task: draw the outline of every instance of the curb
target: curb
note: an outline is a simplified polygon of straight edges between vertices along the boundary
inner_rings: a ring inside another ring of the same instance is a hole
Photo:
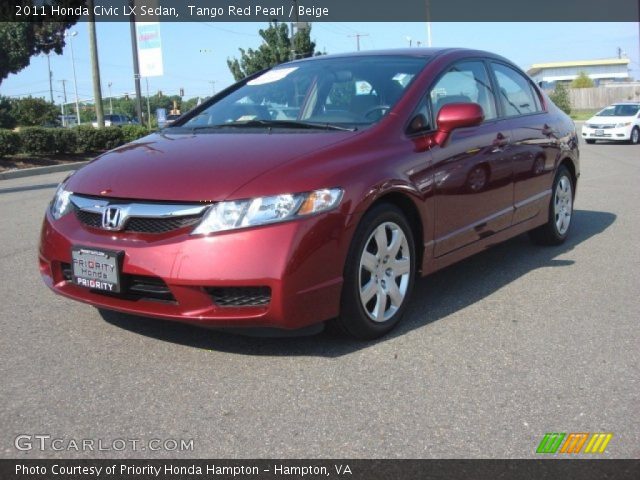
[[[88,163],[88,161],[81,161],[72,163],[30,168],[20,169],[0,172],[0,180],[19,178],[46,174],[76,170]]]

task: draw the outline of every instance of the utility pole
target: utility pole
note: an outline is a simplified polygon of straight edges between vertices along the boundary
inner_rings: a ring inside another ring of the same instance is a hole
[[[140,78],[139,65],[137,46],[137,36],[135,24],[135,14],[131,12],[130,17],[130,31],[132,47],[133,63],[134,76],[136,99],[135,104],[138,120],[142,125],[142,102]],[[129,4],[133,11],[134,1],[130,0]]]
[[[51,103],[54,104],[53,90],[52,85],[52,79],[53,75],[51,70],[50,61],[50,52],[46,54],[47,59],[48,73],[49,77],[50,97]]]
[[[64,79],[59,81],[62,83],[63,92],[63,96],[62,113],[63,117],[62,124],[63,122],[63,127],[66,127],[65,106],[67,102],[66,87],[66,80]]]
[[[350,35],[348,36],[352,38],[354,37],[356,38],[357,46],[357,51],[360,51],[360,37],[364,37],[369,36],[369,34],[365,34],[355,33],[357,34]]]
[[[216,95],[215,94],[215,85],[216,81],[209,81],[209,82],[212,86],[212,96]]]
[[[427,24],[427,45],[428,47],[432,47],[432,27],[431,23],[430,6],[430,1],[426,0],[426,4]]]
[[[87,5],[89,12],[89,19],[88,24],[90,53],[92,68],[93,85],[94,95],[94,102],[96,114],[97,124],[99,128],[104,127],[104,118],[102,102],[102,98],[100,76],[97,43],[94,10],[94,0],[87,0]]]

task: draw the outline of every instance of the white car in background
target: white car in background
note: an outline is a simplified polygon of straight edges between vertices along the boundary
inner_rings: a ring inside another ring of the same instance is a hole
[[[586,121],[582,128],[582,136],[588,144],[594,144],[596,140],[619,141],[624,141],[637,145],[640,141],[640,102],[624,102],[610,105]]]
[[[124,125],[137,124],[137,122],[126,115],[118,114],[104,114],[104,123],[105,127],[114,126],[120,126]],[[93,127],[97,128],[98,124],[95,119],[92,123]]]

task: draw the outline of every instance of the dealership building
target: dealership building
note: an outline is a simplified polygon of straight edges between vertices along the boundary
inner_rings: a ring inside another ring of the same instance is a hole
[[[614,58],[608,59],[555,62],[533,64],[527,72],[532,79],[539,85],[543,87],[551,87],[557,82],[569,82],[573,80],[583,73],[593,80],[596,86],[605,83],[625,81],[629,79],[629,58]]]

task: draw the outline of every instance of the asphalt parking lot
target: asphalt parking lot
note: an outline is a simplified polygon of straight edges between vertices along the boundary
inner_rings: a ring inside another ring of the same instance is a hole
[[[0,453],[7,458],[69,457],[334,458],[532,457],[545,432],[613,432],[605,457],[640,457],[640,148],[631,145],[582,145],[582,172],[570,238],[565,245],[551,248],[534,247],[524,235],[418,282],[408,313],[401,326],[388,337],[373,343],[350,342],[323,334],[302,338],[251,338],[148,319],[113,314],[103,318],[96,309],[51,294],[40,280],[37,264],[37,244],[42,213],[64,173],[0,181],[0,331]],[[77,453],[73,450],[17,451],[13,441],[19,434],[42,434],[65,439],[99,439],[111,446],[114,439],[194,439],[192,452],[112,451]]]

